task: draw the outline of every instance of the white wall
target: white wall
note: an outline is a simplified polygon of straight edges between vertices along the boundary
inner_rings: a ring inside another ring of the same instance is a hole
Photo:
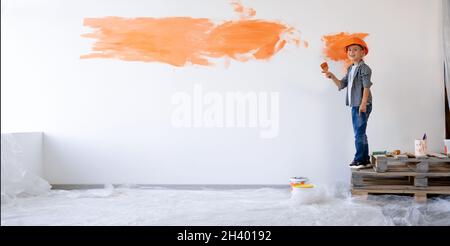
[[[390,149],[413,150],[413,140],[426,132],[429,139],[429,150],[441,151],[444,134],[444,102],[441,33],[441,2],[437,0],[329,0],[301,1],[249,0],[242,3],[257,10],[257,18],[279,20],[297,28],[310,45],[307,49],[288,45],[269,61],[231,62],[229,68],[219,65],[212,67],[190,66],[179,68],[159,63],[146,63],[99,59],[81,60],[78,56],[89,53],[92,41],[79,36],[90,31],[82,25],[83,18],[111,16],[142,17],[190,16],[211,18],[218,21],[237,18],[226,0],[161,1],[117,0],[82,1],[32,0],[2,1],[2,83],[1,108],[2,131],[44,131],[44,149],[45,177],[53,184],[83,183],[208,184],[285,184],[288,177],[296,175],[308,176],[316,182],[333,181],[347,181],[350,173],[347,166],[354,153],[350,111],[344,104],[344,92],[338,92],[331,82],[323,78],[318,65],[323,61],[321,36],[343,31],[371,33],[367,39],[371,52],[366,60],[373,70],[373,88],[374,106],[368,128],[368,134],[371,150]],[[195,84],[200,84],[204,90],[221,93],[237,91],[274,91],[280,93],[280,130],[278,138],[261,139],[257,128],[173,128],[170,121],[173,108],[170,97],[177,91],[191,92]],[[331,64],[333,69],[342,77],[342,68],[337,64]]]

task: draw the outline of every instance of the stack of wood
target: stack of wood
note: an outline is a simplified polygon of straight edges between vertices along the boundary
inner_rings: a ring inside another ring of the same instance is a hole
[[[373,168],[367,169],[352,170],[352,175],[351,179],[352,187],[352,195],[357,196],[362,196],[367,198],[368,194],[413,194],[417,202],[425,202],[428,195],[434,194],[443,195],[450,195],[450,157],[444,154],[434,153],[427,154],[426,156],[416,156],[411,153],[402,153],[397,152],[375,155],[371,156]]]

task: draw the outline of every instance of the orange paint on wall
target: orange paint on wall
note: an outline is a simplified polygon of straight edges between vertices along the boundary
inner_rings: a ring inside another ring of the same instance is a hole
[[[334,61],[341,61],[345,62],[346,66],[351,63],[347,56],[347,52],[346,52],[345,48],[350,38],[357,37],[363,39],[369,35],[368,33],[353,33],[351,34],[342,32],[334,35],[327,35],[322,37],[323,42],[324,40],[325,46],[323,52],[326,57]]]
[[[97,39],[92,49],[95,53],[81,56],[81,58],[112,58],[129,61],[160,62],[171,64],[175,66],[182,66],[189,62],[202,65],[208,65],[209,63],[203,51],[205,43],[205,38],[208,32],[213,28],[213,24],[207,19],[195,19],[187,17],[163,18],[137,18],[131,19],[116,17],[108,17],[104,18],[85,18],[84,25],[89,26],[97,30],[93,33],[81,35],[85,37]]]
[[[212,29],[206,40],[207,46],[207,52],[210,57],[222,57],[227,56],[238,60],[238,56],[246,54],[256,59],[267,59],[271,57],[283,47],[287,41],[280,39],[282,33],[287,30],[287,27],[281,24],[258,20],[243,20],[239,21],[234,21],[226,22]]]
[[[309,43],[306,41],[303,42],[305,48],[308,48],[309,47]]]
[[[256,11],[252,8],[246,8],[242,5],[241,1],[237,0],[233,1],[231,1],[231,5],[233,6],[235,12],[239,14],[242,19],[247,18],[248,18],[252,17],[256,15]]]
[[[272,57],[288,43],[292,43],[298,46],[302,43],[299,37],[299,32],[293,28],[279,22],[256,19],[243,19],[223,22],[218,25],[206,18],[177,17],[157,18],[134,18],[106,17],[104,18],[84,18],[84,25],[94,29],[93,33],[83,34],[82,37],[97,39],[92,48],[93,53],[83,55],[79,58],[109,58],[130,61],[155,62],[161,62],[177,66],[184,66],[188,64],[205,65],[212,65],[212,59],[219,58],[232,59],[240,61],[246,61],[251,59],[266,60]],[[248,11],[238,2],[232,2],[233,6],[238,13],[246,12],[253,13]],[[303,42],[306,48],[308,43]]]

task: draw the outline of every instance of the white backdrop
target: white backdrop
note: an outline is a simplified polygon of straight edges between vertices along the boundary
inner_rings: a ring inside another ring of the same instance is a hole
[[[441,34],[441,1],[435,0],[318,0],[314,1],[282,0],[246,0],[243,4],[256,10],[256,18],[281,21],[297,28],[309,43],[309,48],[286,46],[269,61],[232,62],[227,69],[220,63],[212,67],[188,66],[180,68],[161,63],[128,62],[104,59],[79,59],[80,55],[90,53],[92,40],[79,36],[91,31],[83,25],[83,18],[111,16],[134,17],[154,17],[185,16],[210,18],[218,22],[237,18],[227,0],[158,1],[154,0],[69,0],[11,0],[2,2],[2,58],[1,108],[2,132],[17,131],[44,131],[44,176],[52,184],[139,183],[144,184],[285,184],[290,176],[308,176],[315,182],[348,181],[350,174],[347,164],[353,159],[354,150],[350,111],[344,104],[344,91],[338,93],[335,86],[320,73],[319,64],[323,61],[321,36],[341,32],[365,32],[370,34],[366,39],[371,51],[366,60],[373,70],[373,111],[367,128],[371,150],[392,149],[413,150],[413,140],[426,132],[429,140],[429,150],[442,151],[444,135],[444,101],[443,64]],[[261,139],[257,128],[173,128],[170,120],[174,107],[171,103],[171,96],[178,91],[192,92],[195,84],[201,85],[204,91],[223,93],[236,91],[249,92],[279,92],[280,105],[279,134],[277,138]],[[343,68],[333,62],[330,67],[340,76]]]

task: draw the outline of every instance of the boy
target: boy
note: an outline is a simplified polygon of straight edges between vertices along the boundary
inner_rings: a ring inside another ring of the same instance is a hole
[[[372,109],[372,96],[370,90],[372,84],[371,79],[371,69],[364,63],[363,58],[368,52],[367,44],[361,39],[357,37],[350,39],[345,48],[349,59],[350,59],[353,64],[347,69],[347,74],[339,81],[332,72],[326,71],[325,73],[326,77],[332,80],[337,86],[339,91],[347,87],[346,101],[346,105],[351,107],[352,121],[355,138],[355,143],[356,153],[353,160],[349,166],[357,169],[371,166],[369,154],[369,147],[366,132],[367,122]]]

